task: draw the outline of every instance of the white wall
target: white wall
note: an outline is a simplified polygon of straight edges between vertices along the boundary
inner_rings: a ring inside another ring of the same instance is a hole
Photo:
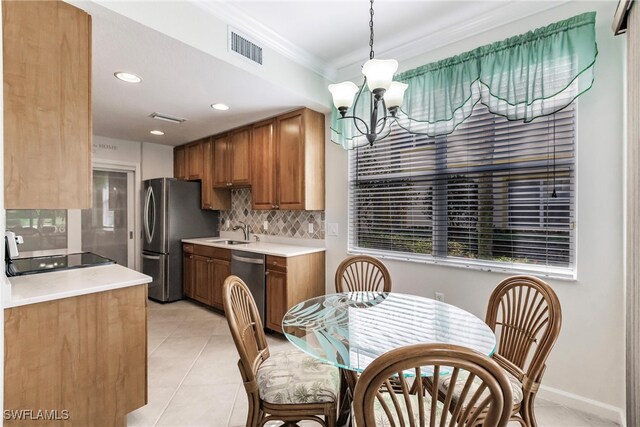
[[[613,36],[609,25],[617,2],[574,2],[490,31],[402,63],[403,70],[458,54],[482,45],[509,37],[590,10],[597,10],[597,39],[599,50],[596,67],[596,80],[593,88],[579,99],[578,113],[577,196],[577,281],[549,281],[562,303],[563,323],[559,339],[549,359],[541,396],[618,421],[625,405],[624,390],[624,361],[623,248],[623,119],[623,40]],[[432,297],[435,291],[443,292],[447,302],[462,307],[483,319],[488,298],[495,285],[506,276],[502,274],[400,261],[385,261],[393,278],[395,291]],[[327,143],[326,153],[327,177],[327,198],[326,223],[339,223],[339,237],[327,236],[327,291],[334,290],[333,277],[337,265],[347,254],[347,153],[335,144]]]
[[[163,177],[173,177],[173,147],[164,145],[149,143],[142,143],[142,152],[141,156],[142,160],[142,180]]]

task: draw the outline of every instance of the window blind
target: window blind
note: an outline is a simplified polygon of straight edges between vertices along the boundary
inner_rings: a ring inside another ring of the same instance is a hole
[[[575,152],[576,102],[562,110],[527,123],[508,120],[492,113],[482,103],[476,106],[470,118],[449,135],[434,138],[409,133],[399,128],[372,147],[366,146],[351,151],[349,155],[349,251],[419,260],[448,261],[491,268],[535,270],[563,275],[573,271],[575,232]]]

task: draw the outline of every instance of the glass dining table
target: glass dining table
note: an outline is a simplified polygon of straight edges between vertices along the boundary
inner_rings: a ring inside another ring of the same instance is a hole
[[[362,292],[352,292],[325,295],[301,302],[290,309],[283,318],[283,333],[290,342],[304,352],[324,362],[332,364],[341,369],[343,384],[339,425],[348,425],[351,398],[357,377],[373,360],[390,350],[419,343],[439,343],[461,345],[490,356],[495,352],[496,338],[492,330],[478,317],[458,307],[435,300],[418,296],[398,293]]]

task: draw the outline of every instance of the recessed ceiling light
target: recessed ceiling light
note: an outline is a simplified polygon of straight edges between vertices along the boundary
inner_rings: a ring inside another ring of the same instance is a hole
[[[150,133],[154,135],[160,136],[164,135],[164,132],[160,130],[151,130]]]
[[[216,103],[211,105],[212,108],[217,110],[224,111],[229,110],[229,106],[225,105],[227,104],[220,103]]]
[[[117,72],[113,75],[120,80],[129,83],[139,83],[143,80],[140,77],[134,74],[126,72]]]

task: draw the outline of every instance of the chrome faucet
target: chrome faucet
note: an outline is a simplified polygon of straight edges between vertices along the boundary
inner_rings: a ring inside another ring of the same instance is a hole
[[[244,241],[249,240],[250,229],[248,224],[243,222],[239,222],[239,225],[234,226],[232,229],[234,231],[239,230],[237,229],[242,229],[244,236]]]

